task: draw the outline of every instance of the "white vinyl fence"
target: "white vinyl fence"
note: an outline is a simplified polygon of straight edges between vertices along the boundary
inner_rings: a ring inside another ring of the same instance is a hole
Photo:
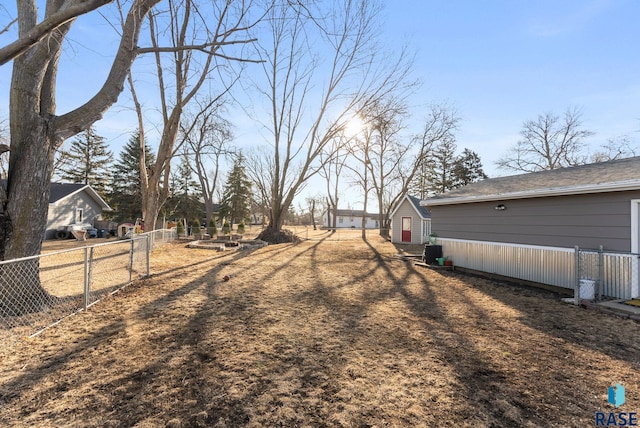
[[[639,277],[638,254],[605,252],[604,250],[571,249],[550,247],[438,238],[438,244],[443,246],[443,255],[452,260],[456,266],[483,272],[570,289],[579,294],[580,283],[586,280],[595,282],[596,298],[605,297],[623,299],[638,297],[638,283]]]
[[[16,339],[33,335],[70,315],[87,308],[108,295],[126,286],[136,279],[149,275],[150,254],[153,248],[175,239],[175,230],[157,230],[148,233],[137,235],[132,239],[117,241],[0,262],[0,343],[6,344]]]

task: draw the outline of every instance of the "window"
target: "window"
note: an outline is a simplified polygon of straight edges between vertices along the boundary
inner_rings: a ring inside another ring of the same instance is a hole
[[[344,217],[340,216],[338,220],[338,222],[342,224],[344,220]]]
[[[81,208],[76,208],[75,217],[75,223],[83,223],[83,218],[84,220],[83,213],[83,209]]]

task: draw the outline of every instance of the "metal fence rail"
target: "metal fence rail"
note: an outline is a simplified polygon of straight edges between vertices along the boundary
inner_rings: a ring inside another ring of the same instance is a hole
[[[131,281],[149,275],[149,263],[150,253],[153,248],[175,239],[175,230],[158,230],[139,235],[131,239],[44,254],[37,256],[0,262],[0,343],[9,343],[19,338],[32,335],[58,322],[65,317],[87,308],[108,295],[131,283]]]

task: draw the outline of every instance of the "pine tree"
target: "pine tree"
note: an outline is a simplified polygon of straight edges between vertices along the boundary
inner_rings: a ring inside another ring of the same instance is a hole
[[[455,187],[459,187],[488,178],[488,177],[483,170],[482,163],[478,154],[470,149],[465,148],[462,154],[456,159],[453,170],[454,180]]]
[[[428,195],[440,194],[455,188],[454,166],[457,158],[455,154],[456,149],[456,145],[453,139],[444,139],[438,146],[434,147],[430,157],[426,161],[425,179],[426,183],[426,191]]]
[[[470,149],[465,148],[460,156],[455,154],[456,146],[452,140],[443,142],[437,146],[421,161],[422,165],[410,187],[410,193],[416,195],[421,199],[425,199],[431,196],[443,193],[468,184],[489,178],[484,172],[479,155]]]
[[[133,221],[142,216],[142,204],[140,170],[140,151],[139,134],[135,133],[130,139],[120,153],[119,158],[113,168],[113,175],[111,183],[111,191],[108,196],[110,205],[114,210],[111,216],[115,220],[120,222],[126,220]],[[155,157],[150,148],[151,147],[145,146],[145,153],[146,159],[149,165],[153,165]]]
[[[222,202],[220,208],[220,215],[229,219],[232,227],[234,223],[242,222],[250,216],[251,210],[251,182],[248,178],[245,169],[243,155],[239,154],[234,163],[232,170],[229,174],[224,188]]]
[[[98,193],[103,194],[109,184],[110,176],[110,169],[112,154],[109,150],[104,138],[96,134],[94,128],[90,127],[71,142],[70,148],[59,155],[63,162],[59,168],[59,175],[62,180],[74,183],[90,184]]]
[[[200,184],[193,179],[192,170],[187,157],[183,156],[175,174],[172,174],[171,179],[172,196],[170,200],[167,204],[168,208],[166,214],[171,217],[180,218],[184,218],[189,220],[200,219],[204,214],[204,206],[202,200],[202,193]]]

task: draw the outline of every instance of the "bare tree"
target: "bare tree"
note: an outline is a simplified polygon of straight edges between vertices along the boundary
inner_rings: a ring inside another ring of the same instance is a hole
[[[250,14],[255,5],[253,1],[219,3],[213,0],[207,7],[192,0],[170,2],[168,11],[151,14],[149,28],[152,47],[140,51],[153,53],[155,57],[162,122],[162,132],[154,165],[145,165],[145,156],[140,156],[142,177],[143,215],[146,223],[154,227],[161,208],[170,194],[170,176],[171,160],[179,148],[178,137],[182,115],[186,107],[211,78],[212,74],[221,78],[227,61],[252,61],[227,50],[233,47],[252,43],[256,40],[248,36],[248,30],[258,22],[260,18],[252,19]],[[144,119],[141,105],[138,100],[133,80],[130,76],[129,83],[139,121],[141,150],[145,148]],[[220,93],[224,95],[238,78],[232,75]],[[168,44],[162,48],[163,41]],[[167,80],[164,75],[172,77]]]
[[[205,203],[206,225],[210,222],[213,215],[214,199],[219,188],[219,182],[221,163],[225,157],[236,153],[231,145],[233,137],[231,130],[231,123],[223,117],[220,112],[224,105],[224,101],[218,99],[218,102],[197,103],[198,114],[185,116],[181,124],[181,138],[186,141],[189,155],[193,160],[193,167],[202,188],[202,195]]]
[[[335,232],[337,224],[337,214],[339,199],[339,187],[340,179],[348,158],[348,152],[346,149],[348,139],[342,133],[330,143],[320,155],[320,162],[321,168],[318,173],[325,179],[326,186],[327,214],[327,225]]]
[[[321,13],[311,10],[312,4],[307,7],[289,2],[273,9],[268,21],[270,25],[270,44],[260,43],[260,56],[264,61],[263,68],[266,86],[256,85],[256,90],[269,101],[271,123],[266,126],[270,133],[271,161],[275,169],[270,187],[271,212],[269,226],[260,237],[266,240],[278,240],[284,219],[295,197],[310,177],[318,173],[320,154],[341,131],[350,117],[361,108],[399,84],[406,73],[407,66],[404,55],[389,66],[389,57],[384,59],[387,70],[376,69],[377,61],[383,59],[376,56],[380,51],[375,39],[377,6],[374,2],[361,0],[335,0]]]
[[[633,143],[628,135],[623,135],[615,138],[611,138],[592,155],[590,161],[593,163],[602,162],[636,156],[638,152],[638,147]]]
[[[247,153],[246,162],[246,171],[248,176],[252,182],[254,191],[254,196],[252,205],[252,209],[254,217],[254,223],[258,222],[255,214],[259,212],[262,216],[262,223],[266,219],[270,218],[271,212],[270,208],[271,204],[271,184],[274,180],[274,174],[275,168],[272,162],[272,158],[266,147],[258,147]]]
[[[139,32],[149,11],[160,0],[133,0],[123,25],[120,42],[109,73],[100,90],[83,105],[63,115],[58,115],[56,109],[56,76],[64,42],[74,20],[67,20],[38,41],[34,42],[28,50],[14,58],[10,94],[10,126],[11,152],[9,164],[7,193],[0,205],[4,210],[0,215],[0,258],[5,259],[28,256],[39,253],[46,225],[50,183],[55,153],[64,140],[90,127],[117,99],[132,63],[139,52],[138,44]],[[18,35],[20,40],[27,39],[32,31],[38,31],[38,11],[35,1],[20,1],[18,5]],[[65,13],[72,7],[91,2],[70,1],[64,2],[48,1],[43,22]]]
[[[370,156],[374,142],[374,133],[372,127],[365,127],[359,135],[354,136],[349,147],[349,155],[357,161],[355,164],[347,164],[346,166],[350,171],[355,183],[361,187],[363,192],[363,209],[361,223],[362,228],[361,235],[362,239],[366,241],[366,222],[368,203],[368,196],[371,189],[370,176],[373,172],[372,164]]]
[[[364,141],[366,145],[362,150],[364,156],[358,159],[361,163],[364,170],[365,198],[368,191],[366,172],[370,173],[371,179],[371,185],[377,200],[379,210],[380,232],[381,236],[388,236],[390,207],[398,184],[402,185],[408,162],[413,152],[414,142],[404,143],[399,139],[399,134],[403,127],[403,120],[407,112],[406,105],[403,98],[393,95],[374,104],[364,112],[366,129]]]
[[[305,198],[305,202],[309,213],[311,222],[313,227],[313,230],[317,230],[316,217],[316,210],[321,209],[322,203],[322,198],[319,194],[314,196],[309,196]]]
[[[454,110],[446,105],[432,105],[426,117],[422,134],[406,142],[399,136],[406,108],[401,98],[395,98],[391,97],[378,104],[367,112],[367,122],[373,133],[374,137],[369,146],[368,165],[371,175],[371,184],[378,203],[381,235],[387,237],[391,226],[390,214],[395,207],[405,196],[425,159],[432,154],[433,147],[440,142],[453,138],[459,120]]]
[[[17,21],[20,27],[18,39],[0,49],[0,66],[5,64],[13,59],[18,57],[59,29],[64,32],[68,31],[60,28],[70,25],[74,19],[81,15],[91,12],[109,3],[113,2],[113,0],[75,0],[64,2],[58,2],[48,1],[44,20],[37,24],[37,9],[35,1],[25,1],[17,1],[19,9],[18,14],[24,18],[26,13],[30,15],[35,11],[34,21],[25,28],[23,19],[21,26],[18,17],[7,25],[0,31],[0,35],[5,32]]]
[[[584,140],[594,134],[593,132],[582,128],[581,111],[576,108],[568,108],[562,117],[556,115],[552,113],[547,113],[538,116],[537,120],[531,120],[524,122],[521,132],[522,139],[495,163],[500,168],[514,171],[531,172],[554,169],[583,164],[588,161]]]
[[[10,152],[6,191],[0,191],[0,260],[39,255],[46,226],[51,180],[55,154],[65,140],[87,129],[105,113],[117,100],[132,63],[139,52],[138,45],[140,30],[150,10],[160,0],[133,0],[122,27],[119,44],[107,77],[102,86],[86,103],[60,116],[56,109],[57,93],[57,72],[65,40],[74,21],[72,16],[59,22],[55,30],[41,32],[50,20],[54,21],[74,8],[101,4],[91,1],[47,1],[41,27],[38,21],[38,8],[35,0],[18,1],[17,16],[19,41],[28,41],[26,49],[1,53],[5,58],[14,58],[10,89]],[[12,288],[0,274],[0,305],[6,313],[18,314],[38,309],[43,306],[49,297],[38,281],[38,259],[31,259],[23,265],[22,278],[12,278],[24,284],[22,289]]]

